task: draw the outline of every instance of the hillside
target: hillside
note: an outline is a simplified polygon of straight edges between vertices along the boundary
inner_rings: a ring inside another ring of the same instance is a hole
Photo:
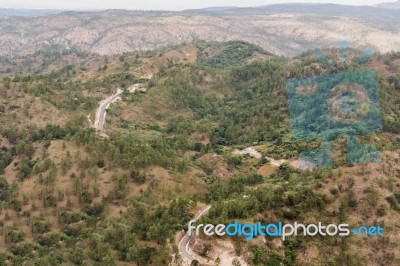
[[[308,5],[295,4],[291,5],[276,5],[254,8],[219,8],[178,12],[109,10],[96,12],[71,12],[35,17],[2,17],[0,28],[0,55],[7,56],[32,54],[40,50],[48,52],[70,49],[105,55],[118,54],[129,51],[151,50],[182,43],[202,40],[207,41],[230,41],[241,40],[256,44],[275,54],[293,56],[313,48],[334,47],[339,39],[346,38],[358,48],[370,47],[380,52],[387,52],[400,49],[399,16],[394,10],[375,7],[357,7],[334,5]]]
[[[335,161],[332,169],[310,170],[296,169],[296,162],[300,152],[319,145],[318,140],[298,142],[291,137],[285,80],[292,77],[306,77],[336,72],[317,60],[315,50],[293,58],[277,56],[256,45],[243,42],[196,42],[167,49],[140,53],[128,53],[103,58],[85,53],[53,53],[49,61],[53,67],[35,68],[35,74],[2,77],[0,85],[0,203],[0,265],[169,265],[187,265],[178,248],[176,236],[203,206],[211,205],[210,214],[202,219],[206,222],[225,223],[235,221],[300,221],[347,222],[352,225],[377,224],[385,227],[385,238],[348,237],[316,238],[298,237],[282,243],[279,239],[259,238],[247,242],[242,238],[195,238],[189,244],[199,255],[213,265],[220,254],[231,254],[220,258],[229,263],[235,258],[249,265],[343,265],[373,264],[396,265],[400,263],[396,222],[400,220],[399,176],[400,142],[400,53],[377,54],[363,65],[344,68],[348,71],[370,69],[377,70],[384,130],[362,136],[362,140],[375,145],[383,154],[381,164],[351,165],[346,164],[345,139],[340,138],[334,141]],[[120,99],[108,108],[104,132],[109,137],[102,137],[91,127],[98,103],[116,92],[118,87],[124,89]],[[233,154],[234,150],[252,146],[263,155],[288,162],[278,167],[265,159]],[[333,61],[337,60],[337,48],[322,51]],[[351,48],[348,59],[353,61],[361,55],[360,51]],[[33,60],[32,67],[43,64],[40,52]],[[146,88],[145,92],[128,92],[135,85]],[[20,66],[22,57],[6,64]],[[65,60],[71,63],[66,67],[60,67]]]

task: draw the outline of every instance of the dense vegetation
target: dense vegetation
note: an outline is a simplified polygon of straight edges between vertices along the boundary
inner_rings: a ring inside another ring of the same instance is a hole
[[[201,42],[195,43],[199,50],[198,55],[198,63],[203,66],[207,66],[217,68],[230,68],[243,65],[243,63],[252,58],[255,54],[264,55],[271,55],[258,46],[254,45],[245,42],[235,41],[224,43],[213,43],[211,46],[210,43]]]

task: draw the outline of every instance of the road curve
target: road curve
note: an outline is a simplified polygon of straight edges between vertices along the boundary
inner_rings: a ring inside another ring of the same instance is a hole
[[[101,136],[107,137],[107,135],[103,133],[104,126],[105,122],[106,112],[110,105],[111,104],[118,100],[123,92],[122,88],[118,88],[116,93],[103,100],[99,103],[99,106],[96,112],[95,120],[93,124],[93,126]],[[127,89],[130,93],[139,92],[146,92],[146,88],[145,88],[141,86],[143,84],[134,84]]]
[[[105,99],[106,100],[101,101],[99,107],[96,112],[96,115],[93,127],[100,133],[103,133],[104,126],[106,114],[106,110],[107,110],[111,103],[115,102],[119,98],[123,91],[120,89],[118,89],[116,93]]]
[[[190,262],[194,260],[200,260],[195,255],[190,252],[189,247],[190,237],[188,234],[188,232],[186,232],[182,239],[180,241],[178,245],[178,248],[180,253],[182,257],[183,258],[190,261]],[[207,215],[211,207],[212,206],[207,206],[201,210],[195,217],[194,220],[196,221],[203,217],[203,216]]]

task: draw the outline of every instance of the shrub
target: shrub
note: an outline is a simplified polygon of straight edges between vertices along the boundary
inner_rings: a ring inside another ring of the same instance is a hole
[[[22,241],[24,237],[24,235],[23,231],[17,229],[5,228],[4,231],[5,229],[4,239],[6,243],[14,243],[14,244]]]
[[[387,213],[386,206],[383,204],[381,204],[378,209],[377,212],[378,215],[381,216],[385,216]]]
[[[144,184],[146,181],[146,175],[138,170],[135,169],[131,171],[130,177],[132,178],[135,183],[140,184]]]
[[[99,160],[98,160],[97,164],[98,168],[104,168],[105,167],[105,163],[103,159]]]
[[[41,234],[46,233],[50,231],[51,225],[49,221],[43,220],[38,220],[34,222],[33,222],[31,226],[31,230],[33,234]]]

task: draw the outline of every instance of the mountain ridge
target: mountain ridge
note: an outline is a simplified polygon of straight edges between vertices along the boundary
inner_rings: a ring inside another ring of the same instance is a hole
[[[394,10],[375,7],[358,7],[327,4],[286,4],[284,5],[273,5],[255,8],[239,8],[231,7],[209,8],[203,10],[169,11],[140,11],[118,10],[94,11],[71,11],[35,17],[3,17],[0,27],[0,55],[4,56],[33,54],[37,51],[55,51],[74,49],[106,55],[111,55],[125,52],[150,50],[197,40],[214,41],[227,41],[240,40],[254,43],[275,54],[281,55],[294,56],[310,49],[336,46],[339,39],[346,38],[356,48],[364,49],[368,47],[380,52],[400,50],[400,14]]]
[[[400,1],[395,1],[397,2],[387,2],[376,5],[379,7],[385,8],[389,8],[400,9]]]

